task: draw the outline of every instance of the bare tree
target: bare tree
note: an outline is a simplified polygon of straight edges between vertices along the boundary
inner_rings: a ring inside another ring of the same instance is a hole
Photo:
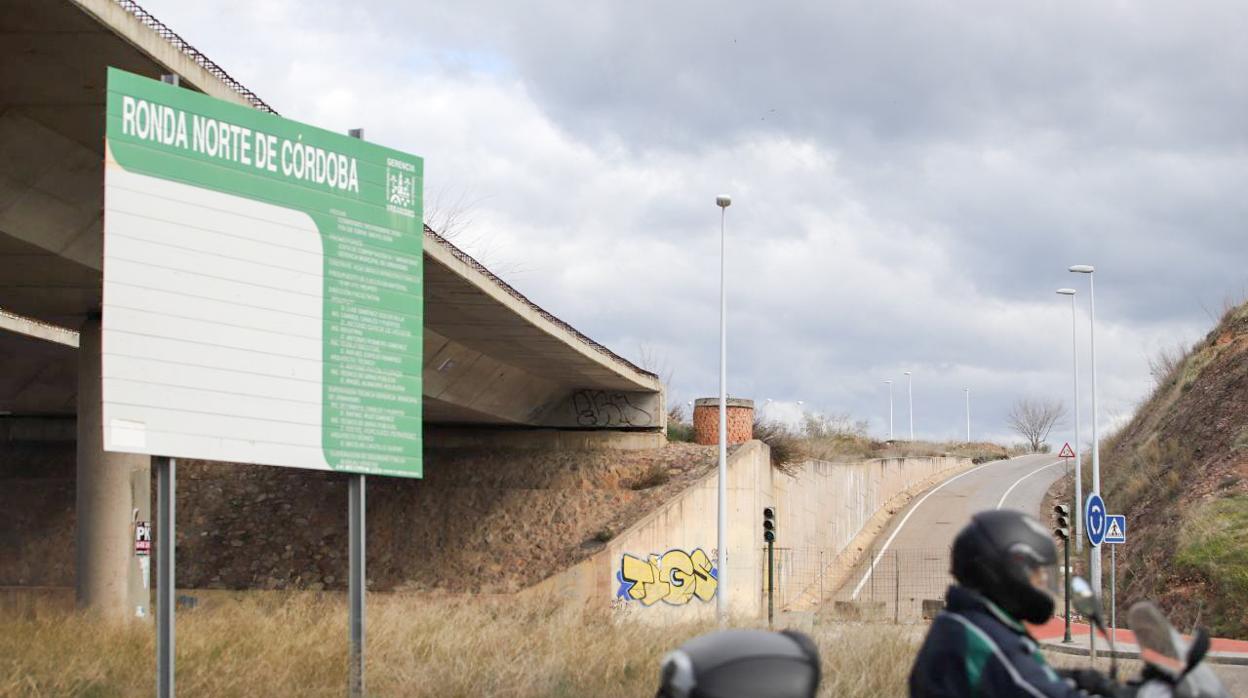
[[[802,436],[812,439],[831,438],[860,437],[866,434],[868,423],[864,420],[854,420],[847,412],[828,414],[809,412],[803,412],[800,430]]]
[[[641,342],[638,346],[638,353],[637,366],[658,376],[665,387],[669,389],[674,377],[674,369],[670,365],[665,355],[647,342]]]
[[[1026,439],[1033,454],[1040,451],[1053,427],[1063,421],[1066,415],[1066,409],[1063,402],[1057,399],[1029,399],[1023,398],[1014,403],[1007,416],[1007,424],[1015,431]]]
[[[424,202],[424,223],[446,240],[455,241],[466,231],[471,228],[476,211],[483,198],[471,198],[462,190],[457,192],[446,188],[440,188],[429,193]]]

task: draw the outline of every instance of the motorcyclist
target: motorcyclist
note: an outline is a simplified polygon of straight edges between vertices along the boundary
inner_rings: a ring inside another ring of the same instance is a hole
[[[952,551],[952,573],[957,582],[947,590],[946,609],[934,621],[908,678],[911,698],[1013,697],[1060,698],[1092,695],[1129,696],[1134,692],[1091,669],[1060,672],[1049,666],[1022,621],[1039,624],[1053,616],[1057,586],[1057,550],[1048,530],[1034,518],[1017,511],[999,510],[977,513],[955,538]]]

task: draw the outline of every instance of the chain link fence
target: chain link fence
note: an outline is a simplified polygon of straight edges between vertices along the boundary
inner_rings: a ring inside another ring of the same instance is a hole
[[[775,567],[774,605],[777,612],[811,612],[833,619],[905,623],[917,623],[932,619],[943,609],[946,590],[954,581],[950,572],[950,552],[949,548],[869,550],[847,576],[839,566],[837,552],[823,549],[778,548],[774,549]],[[763,608],[767,604],[766,548],[763,553]],[[1061,578],[1056,611],[1058,616],[1064,615]],[[1062,550],[1059,545],[1059,566]]]
[[[847,576],[839,566],[836,552],[823,549],[775,548],[774,604],[777,611],[811,611],[847,620],[889,621],[911,623],[931,618],[942,608],[945,590],[952,581],[949,571],[949,551],[945,549],[888,549],[881,554],[874,550],[869,551]],[[763,604],[767,602],[766,553],[764,549]]]

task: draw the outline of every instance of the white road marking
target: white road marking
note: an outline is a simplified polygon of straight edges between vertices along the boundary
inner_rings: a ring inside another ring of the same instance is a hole
[[[1015,481],[1005,492],[997,504],[996,509],[1001,509],[1005,501],[1015,488],[1025,480],[1047,468],[1063,463],[1059,460],[1034,470]]]
[[[927,498],[959,479],[976,472],[986,467],[1002,463],[1002,461],[991,461],[953,477],[927,492],[906,514],[900,523],[885,542],[851,595],[851,600],[856,600],[873,573],[875,565],[883,558],[888,548],[903,528],[914,512],[920,508]]]

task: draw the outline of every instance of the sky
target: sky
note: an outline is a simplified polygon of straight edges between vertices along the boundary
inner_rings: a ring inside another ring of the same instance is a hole
[[[888,434],[888,379],[894,380],[896,434],[909,433],[904,371],[913,372],[914,428],[917,438],[960,439],[965,437],[964,388],[970,388],[973,438],[1015,441],[1004,416],[1019,398],[1073,400],[1071,303],[1055,289],[1076,287],[1084,443],[1091,433],[1088,277],[1065,271],[1072,264],[1095,264],[1098,398],[1103,433],[1124,422],[1153,387],[1149,358],[1203,338],[1227,303],[1248,299],[1248,34],[1248,6],[1241,2],[650,2],[384,2],[143,0],[143,6],[287,117],[335,130],[363,127],[367,139],[425,157],[426,219],[534,301],[616,352],[666,377],[673,405],[718,393],[720,193],[733,197],[725,217],[730,393],[768,404],[766,418],[794,419],[804,410],[867,420],[875,436]],[[1050,440],[1069,440],[1073,419]]]

